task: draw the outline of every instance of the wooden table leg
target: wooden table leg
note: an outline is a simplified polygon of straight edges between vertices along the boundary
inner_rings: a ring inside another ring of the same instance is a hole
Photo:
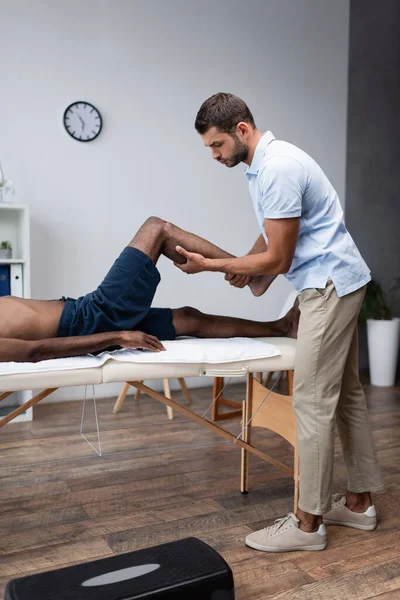
[[[170,389],[169,380],[167,379],[163,379],[163,384],[164,394],[166,398],[171,399],[171,393]],[[167,411],[168,419],[171,420],[173,419],[173,411],[171,407],[167,406]]]
[[[270,383],[274,372],[269,372],[267,375],[265,380],[263,384],[264,385],[267,389]]]
[[[125,400],[128,391],[130,387],[130,383],[125,383],[117,400],[115,403],[113,410],[113,413],[118,413],[122,406]],[[168,379],[164,379],[163,382],[164,393],[167,398],[171,399],[171,393]],[[167,406],[167,413],[169,420],[173,420],[173,412],[172,408]],[[140,391],[139,389],[136,389],[135,398],[138,398]]]
[[[114,414],[119,412],[125,400],[128,391],[130,387],[130,383],[125,383],[121,391],[121,392],[116,401],[113,408],[113,412]]]
[[[242,431],[242,440],[250,444],[251,442],[251,422],[248,423],[249,419],[252,414],[253,381],[252,373],[247,375],[246,396],[246,400],[243,404]],[[241,483],[240,485],[242,493],[248,493],[248,482],[249,460],[249,454],[247,450],[241,447]]]
[[[178,378],[181,388],[183,392],[185,401],[187,404],[191,404],[192,403],[192,399],[186,384],[184,378]]]
[[[16,417],[35,405],[43,399],[50,395],[59,388],[49,388],[40,392],[28,401],[14,410],[4,417],[0,419],[0,428],[2,427],[11,421]]]

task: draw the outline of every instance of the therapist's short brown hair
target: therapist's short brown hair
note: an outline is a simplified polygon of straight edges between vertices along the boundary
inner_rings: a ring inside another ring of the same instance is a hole
[[[212,96],[205,101],[200,108],[197,114],[195,122],[195,128],[199,134],[205,134],[211,127],[215,126],[221,131],[228,133],[233,133],[239,121],[248,123],[254,128],[256,127],[253,116],[245,102],[240,98],[232,94],[220,92]]]

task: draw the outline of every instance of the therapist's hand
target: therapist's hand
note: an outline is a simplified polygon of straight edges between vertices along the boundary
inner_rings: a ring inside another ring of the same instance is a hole
[[[180,246],[176,246],[176,251],[184,257],[186,258],[186,263],[181,264],[176,262],[173,263],[179,269],[187,274],[193,274],[202,272],[207,270],[206,265],[206,260],[204,256],[197,253],[189,252]]]
[[[227,281],[233,286],[239,288],[243,288],[248,285],[250,281],[252,278],[251,276],[241,275],[230,274],[226,274],[224,278]]]

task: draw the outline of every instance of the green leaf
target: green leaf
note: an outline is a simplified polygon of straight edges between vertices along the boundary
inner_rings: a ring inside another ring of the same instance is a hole
[[[359,321],[361,326],[365,327],[367,319],[384,320],[392,320],[392,314],[380,284],[373,280],[368,283],[364,300],[359,315]]]

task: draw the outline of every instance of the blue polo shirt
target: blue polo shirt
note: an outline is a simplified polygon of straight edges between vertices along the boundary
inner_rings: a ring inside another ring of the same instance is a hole
[[[268,239],[265,232],[264,220],[296,217],[300,218],[299,234],[294,256],[289,272],[284,274],[299,292],[307,288],[324,288],[329,277],[333,282],[339,297],[344,296],[362,287],[371,279],[370,271],[345,226],[343,213],[336,191],[318,164],[303,151],[291,144],[280,140],[276,140],[269,130],[260,140],[256,148],[251,165],[246,170],[249,188],[260,229],[267,243]]]

